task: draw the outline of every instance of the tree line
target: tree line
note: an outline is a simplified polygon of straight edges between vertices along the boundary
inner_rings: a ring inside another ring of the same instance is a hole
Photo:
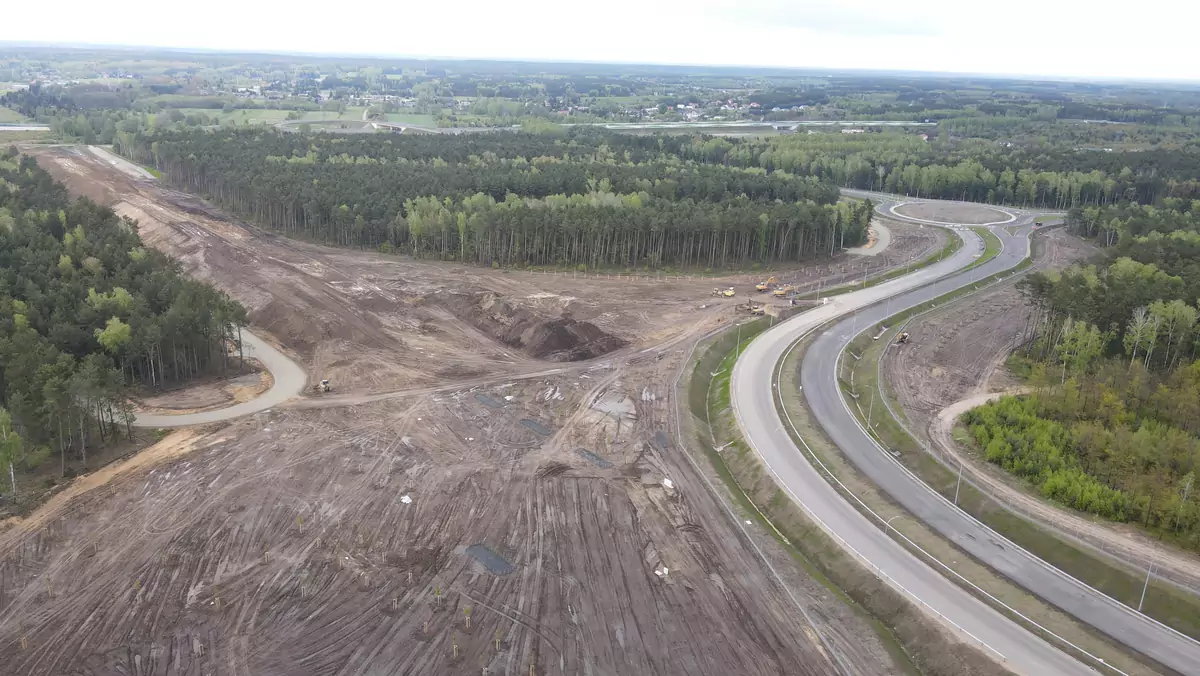
[[[1009,397],[969,412],[963,418],[987,460],[1031,481],[1045,496],[1072,507],[1118,521],[1129,522],[1178,538],[1185,546],[1200,549],[1200,505],[1193,490],[1196,469],[1200,459],[1200,306],[1200,266],[1197,262],[1200,240],[1196,227],[1200,203],[1168,198],[1154,206],[1123,204],[1075,208],[1068,215],[1068,228],[1105,246],[1095,263],[1071,266],[1059,273],[1034,273],[1019,285],[1034,306],[1026,327],[1026,339],[1014,362],[1028,367],[1037,393],[1027,397]]]
[[[1182,147],[1155,147],[1140,151],[1128,151],[1078,148],[1065,143],[998,142],[976,138],[951,138],[954,123],[946,122],[927,140],[911,133],[795,134],[757,139],[694,138],[679,151],[681,155],[701,161],[814,176],[839,186],[882,191],[923,197],[961,200],[1039,208],[1066,209],[1081,205],[1104,205],[1127,201],[1151,203],[1165,197],[1200,199],[1200,156],[1193,144]]]
[[[12,491],[16,491],[16,469],[32,469],[57,452],[64,472],[68,455],[80,458],[86,467],[88,449],[131,434],[130,387],[154,388],[230,367],[227,349],[240,345],[240,327],[245,324],[245,309],[214,288],[182,277],[176,264],[158,252],[144,247],[133,223],[87,200],[70,201],[65,189],[27,157],[11,149],[0,157],[0,462],[8,471]]]
[[[134,160],[155,166],[172,185],[208,196],[232,211],[287,234],[335,244],[406,252],[414,256],[501,265],[672,266],[731,267],[832,255],[839,248],[863,241],[871,212],[870,204],[838,205],[838,189],[815,178],[685,160],[674,151],[684,142],[583,131],[565,137],[522,133],[449,136],[374,135],[370,136],[299,135],[268,129],[119,134],[116,149]]]
[[[1068,506],[1115,521],[1135,523],[1163,535],[1168,534],[1189,548],[1200,549],[1200,499],[1196,495],[1195,476],[1200,456],[1200,361],[1184,361],[1168,372],[1149,370],[1131,349],[1131,359],[1080,358],[1080,346],[1095,342],[1096,327],[1076,322],[1047,361],[1034,361],[1032,380],[1038,387],[1035,394],[1022,397],[1006,397],[968,412],[961,418],[988,461],[1030,481],[1044,496]]]

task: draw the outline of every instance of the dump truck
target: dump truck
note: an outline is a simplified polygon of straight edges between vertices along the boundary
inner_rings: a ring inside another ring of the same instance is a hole
[[[313,390],[319,393],[324,393],[331,392],[333,389],[328,379],[324,379],[317,384],[313,386]]]

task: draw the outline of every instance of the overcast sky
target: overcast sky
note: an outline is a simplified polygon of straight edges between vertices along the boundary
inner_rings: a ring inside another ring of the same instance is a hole
[[[372,54],[401,56],[913,70],[1115,78],[1200,80],[1200,50],[1196,46],[1200,5],[1194,0],[1087,0],[1001,0],[997,2],[860,0],[609,0],[590,4],[565,0],[488,0],[349,2],[209,0],[198,2],[130,0],[109,4],[78,0],[38,3],[19,0],[0,10],[0,41],[76,42],[263,51]]]

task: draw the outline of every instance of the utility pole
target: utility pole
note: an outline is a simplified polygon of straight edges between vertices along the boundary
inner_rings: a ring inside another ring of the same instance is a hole
[[[876,389],[872,388],[870,393],[871,395],[868,413],[868,419],[867,424],[868,432],[869,434],[872,426],[871,423],[873,410],[874,394],[875,390]]]
[[[1154,568],[1154,563],[1148,569],[1146,578],[1139,602],[1138,609],[1137,607],[1138,612],[1141,612],[1151,575]]]

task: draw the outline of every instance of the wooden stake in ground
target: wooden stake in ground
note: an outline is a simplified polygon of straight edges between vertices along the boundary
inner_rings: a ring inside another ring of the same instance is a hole
[[[303,518],[300,514],[297,518],[299,532],[302,536],[303,530]]]
[[[393,612],[399,611],[398,610],[399,602],[399,598],[393,598],[391,601],[391,608]]]
[[[456,634],[452,638],[452,654],[454,659],[457,659],[459,655],[459,648]]]
[[[471,610],[470,607],[464,607],[463,610],[465,618],[465,629],[470,631],[470,614]]]
[[[502,636],[502,633],[500,629],[497,629],[494,636],[496,649],[498,652],[500,649],[500,644]]]

